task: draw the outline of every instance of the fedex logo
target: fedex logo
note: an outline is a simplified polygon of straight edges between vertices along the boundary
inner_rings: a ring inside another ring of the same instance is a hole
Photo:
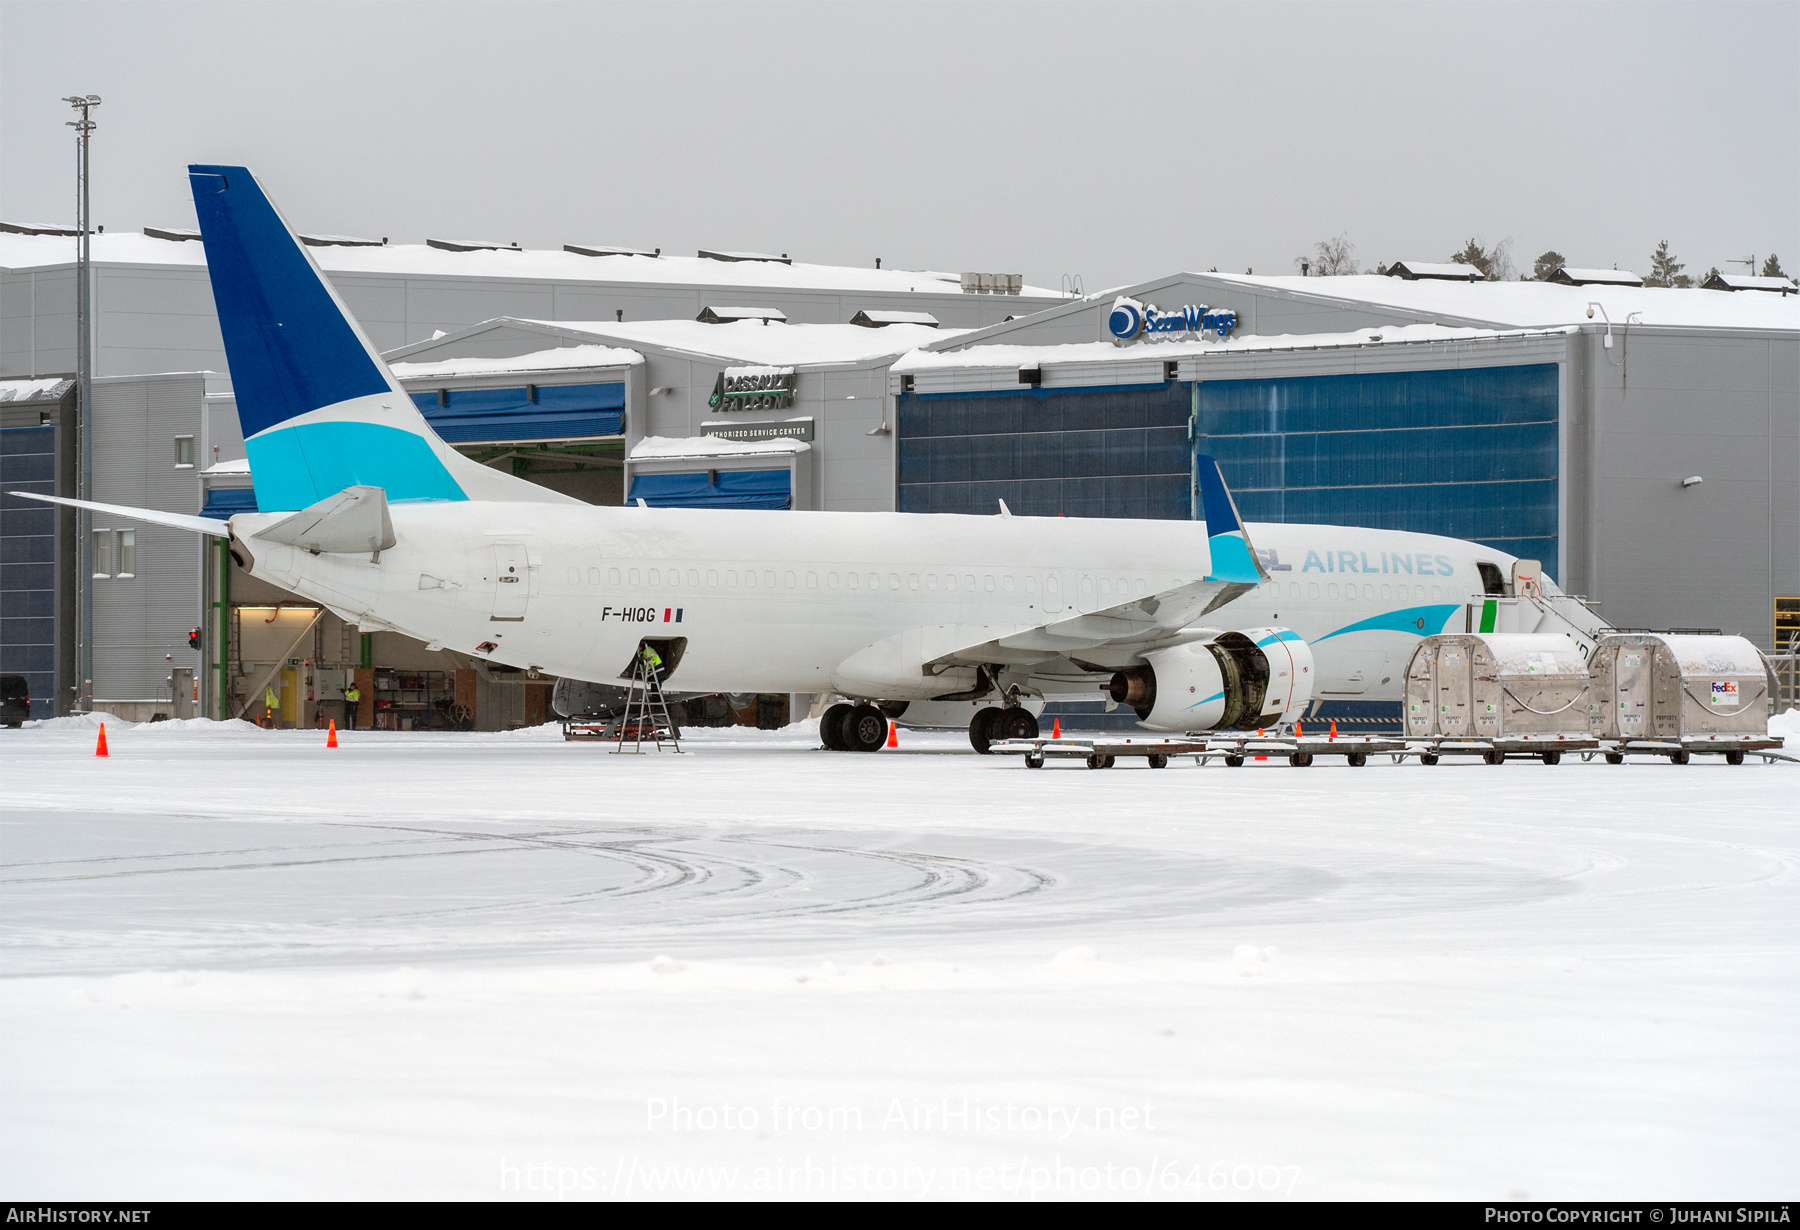
[[[1726,704],[1735,705],[1739,696],[1739,685],[1734,681],[1712,681],[1711,686],[1711,700],[1715,705]]]

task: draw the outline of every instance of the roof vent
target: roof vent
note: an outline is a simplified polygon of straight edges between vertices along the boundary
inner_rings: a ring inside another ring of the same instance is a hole
[[[660,257],[660,248],[653,250],[645,250],[622,246],[599,244],[564,244],[563,250],[570,253],[592,257],[617,256],[634,256],[651,258]]]
[[[787,254],[775,255],[745,251],[712,250],[702,249],[696,254],[701,258],[730,262],[769,262],[791,264],[791,260]]]
[[[378,240],[351,236],[330,234],[298,234],[298,238],[307,246],[314,247],[340,246],[345,247],[378,247],[387,245],[387,236]]]
[[[786,322],[787,318],[779,309],[755,307],[705,306],[695,319],[701,323],[720,324],[748,321],[761,321],[766,324],[770,321]]]
[[[426,242],[429,247],[456,252],[493,251],[522,251],[516,243],[506,244],[496,242],[436,239],[428,238]]]
[[[182,242],[202,239],[202,234],[198,229],[175,227],[145,227],[142,232],[147,236],[173,242]]]
[[[1022,274],[981,273],[964,272],[959,276],[962,293],[985,294],[1018,295],[1022,289]]]
[[[879,328],[895,324],[910,324],[936,328],[941,324],[936,317],[926,312],[878,310],[860,310],[850,320],[849,324],[872,328]]]

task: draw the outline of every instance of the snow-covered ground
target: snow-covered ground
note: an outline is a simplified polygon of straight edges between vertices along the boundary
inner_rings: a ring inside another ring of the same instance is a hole
[[[96,760],[86,719],[0,732],[0,1032],[0,1181],[11,1200],[263,1196],[566,1198],[698,1196],[1783,1198],[1792,1187],[1800,1121],[1800,766],[1411,763],[1025,769],[1017,759],[968,755],[962,736],[905,734],[901,751],[865,756],[816,752],[810,732],[697,732],[685,755],[614,756],[540,730],[499,736],[350,735],[332,752],[319,735],[214,723],[108,724],[112,756]]]

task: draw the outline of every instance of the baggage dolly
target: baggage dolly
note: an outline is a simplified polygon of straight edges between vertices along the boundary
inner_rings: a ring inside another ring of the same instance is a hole
[[[1781,736],[1759,736],[1752,734],[1719,733],[1685,736],[1675,739],[1649,740],[1608,740],[1599,744],[1598,752],[1585,752],[1583,758],[1588,761],[1597,753],[1609,764],[1621,764],[1628,754],[1666,756],[1672,764],[1688,764],[1694,755],[1722,755],[1729,766],[1742,764],[1746,754],[1760,756],[1765,763],[1772,764],[1779,760],[1800,764],[1800,759],[1779,750],[1785,745]]]
[[[1415,754],[1423,765],[1435,765],[1444,756],[1478,756],[1488,765],[1498,765],[1509,759],[1537,759],[1548,765],[1558,764],[1563,754],[1571,752],[1590,753],[1601,745],[1597,739],[1568,735],[1547,734],[1543,735],[1524,735],[1508,738],[1438,738],[1409,740],[1407,749],[1398,759]]]
[[[1189,739],[1097,739],[1065,737],[999,741],[990,746],[990,753],[1023,755],[1026,768],[1041,769],[1049,758],[1082,759],[1089,769],[1112,768],[1119,757],[1144,757],[1151,768],[1165,768],[1171,756],[1204,752],[1205,741]]]
[[[1295,767],[1309,767],[1318,756],[1344,756],[1348,765],[1358,767],[1365,765],[1370,755],[1386,753],[1405,753],[1406,745],[1403,740],[1354,735],[1337,737],[1298,736],[1226,735],[1209,738],[1206,751],[1196,757],[1197,763],[1204,764],[1214,756],[1220,756],[1228,767],[1241,767],[1247,758],[1262,756],[1284,757]]]

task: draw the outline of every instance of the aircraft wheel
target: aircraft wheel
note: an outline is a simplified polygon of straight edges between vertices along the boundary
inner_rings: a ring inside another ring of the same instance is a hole
[[[1289,759],[1290,765],[1297,767],[1306,767],[1312,765],[1314,757],[1312,753],[1300,752],[1290,754]]]
[[[1440,760],[1439,754],[1431,753],[1421,753],[1419,759],[1421,764],[1429,766],[1438,764]]]
[[[1557,751],[1545,751],[1541,756],[1543,763],[1547,765],[1555,765],[1560,762],[1562,753]]]
[[[977,711],[970,723],[969,731],[971,744],[978,754],[989,754],[991,742],[995,739],[994,724],[996,720],[1005,716],[1005,710],[991,706]]]
[[[1367,760],[1366,753],[1349,753],[1346,758],[1348,764],[1352,767],[1361,767],[1365,765]]]
[[[1241,767],[1244,763],[1245,758],[1241,755],[1226,755],[1223,762],[1229,767]]]
[[[1725,760],[1728,765],[1742,765],[1745,753],[1740,750],[1733,750],[1727,751],[1724,755]]]
[[[848,750],[860,752],[877,752],[885,745],[888,729],[888,718],[875,705],[864,703],[856,706],[844,724],[844,740]]]
[[[1166,768],[1168,762],[1168,756],[1164,754],[1152,754],[1147,757],[1148,767],[1156,769]]]
[[[1505,758],[1505,753],[1497,749],[1489,749],[1483,753],[1483,760],[1485,764],[1492,765],[1498,765],[1502,764]]]
[[[1604,753],[1604,759],[1607,764],[1612,765],[1622,764],[1625,760],[1623,753],[1612,752]]]
[[[1677,765],[1685,765],[1689,763],[1691,758],[1689,752],[1684,750],[1670,753],[1669,758],[1671,763]]]
[[[1036,739],[1041,732],[1037,718],[1023,707],[1000,710],[1001,716],[989,725],[990,737],[996,739]]]
[[[845,734],[845,724],[856,707],[847,703],[838,703],[829,707],[821,717],[820,724],[820,733],[821,741],[828,750],[839,751],[848,750]]]
[[[1040,769],[1044,767],[1045,759],[1041,754],[1027,754],[1024,759],[1027,768],[1032,769]]]

